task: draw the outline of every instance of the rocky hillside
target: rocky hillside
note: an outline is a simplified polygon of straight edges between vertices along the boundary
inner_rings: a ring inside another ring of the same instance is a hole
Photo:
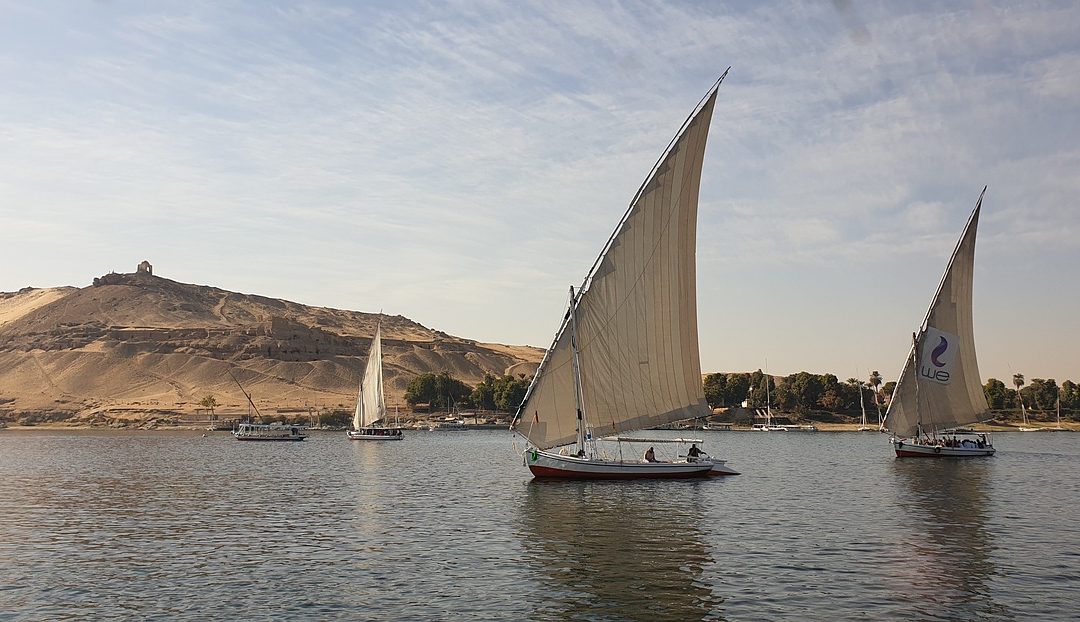
[[[100,420],[123,415],[195,413],[199,401],[212,394],[220,405],[219,414],[246,412],[246,400],[227,373],[231,369],[262,411],[354,407],[359,376],[380,315],[307,306],[291,302],[177,282],[142,271],[131,274],[109,274],[94,280],[95,286],[23,290],[0,294],[0,421]],[[465,382],[476,383],[487,373],[533,373],[543,353],[537,348],[480,343],[435,331],[401,316],[382,316],[384,368],[388,404],[401,403],[407,382],[418,373],[448,371]]]

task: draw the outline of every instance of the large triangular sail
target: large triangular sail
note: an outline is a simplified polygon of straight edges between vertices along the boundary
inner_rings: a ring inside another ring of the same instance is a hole
[[[382,357],[381,338],[381,323],[377,328],[371,343],[363,377],[360,382],[358,399],[353,421],[354,428],[358,429],[371,426],[385,417],[386,412],[383,389]]]
[[[703,393],[698,346],[696,290],[696,224],[702,163],[716,95],[722,76],[690,117],[636,195],[627,212],[571,303],[576,327],[571,331],[569,311],[516,416],[514,428],[540,450],[568,444],[578,439],[577,405],[572,342],[576,336],[583,415],[594,438],[711,414]]]
[[[976,234],[984,188],[950,261],[938,290],[915,340],[895,389],[882,427],[901,437],[909,437],[920,431],[931,432],[970,424],[989,418],[989,410],[981,382],[976,357],[972,317],[972,290]]]

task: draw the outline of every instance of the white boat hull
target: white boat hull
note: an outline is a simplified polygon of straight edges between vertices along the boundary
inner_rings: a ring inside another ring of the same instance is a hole
[[[816,426],[807,424],[805,425],[776,425],[754,424],[751,429],[755,431],[787,432],[791,431],[802,432],[816,432],[817,430]]]
[[[232,433],[238,441],[303,441],[307,435],[303,429],[297,426],[284,427],[254,424],[241,424],[239,428]]]
[[[712,464],[712,469],[707,473],[711,477],[720,476],[739,475],[740,473],[726,466],[726,461],[712,458],[702,458],[701,461]]]
[[[535,477],[540,478],[575,479],[681,479],[707,477],[713,474],[714,468],[720,470],[715,474],[734,474],[724,465],[715,461],[679,462],[611,461],[560,455],[534,449],[526,452],[525,459],[528,466]]]
[[[352,430],[347,431],[347,435],[350,440],[369,441],[385,442],[386,441],[398,441],[403,440],[403,431],[399,428],[387,428],[383,429],[377,428],[368,428],[370,429]]]
[[[893,438],[892,442],[897,457],[981,457],[994,455],[995,450],[991,444],[983,447],[946,447],[935,445],[926,445],[919,443],[913,443],[909,440]]]

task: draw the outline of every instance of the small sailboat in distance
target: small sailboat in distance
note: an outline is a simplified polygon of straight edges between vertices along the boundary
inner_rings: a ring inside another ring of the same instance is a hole
[[[1022,432],[1030,432],[1042,430],[1044,428],[1031,426],[1028,419],[1026,408],[1021,397],[1018,393],[1018,400],[1020,404],[1022,417],[1022,425],[1018,427],[1018,430]]]
[[[863,390],[864,388],[864,384],[860,379],[858,382],[860,409],[861,409],[861,421],[860,426],[856,431],[873,431],[874,429],[869,426],[867,420]]]
[[[570,288],[569,307],[510,427],[528,441],[523,459],[535,477],[582,479],[686,478],[737,474],[723,462],[705,457],[690,439],[636,439],[620,434],[711,415],[703,390],[698,347],[696,288],[696,224],[701,170],[707,136],[718,89],[726,74],[726,70],[686,121],[641,187],[579,289]],[[669,461],[658,460],[651,445],[643,455],[636,449],[624,456],[622,446],[666,442],[676,443],[676,457]],[[685,455],[679,455],[679,442],[692,444]]]
[[[959,428],[991,418],[978,371],[972,321],[972,290],[976,234],[984,187],[948,265],[919,332],[913,335],[913,343],[881,426],[892,433],[891,441],[897,457],[961,457],[994,455],[994,450],[990,437]]]
[[[1061,407],[1060,388],[1059,393],[1056,400],[1056,422],[1055,426],[1045,428],[1046,431],[1066,431],[1066,428],[1062,427],[1060,418],[1061,412]]]
[[[357,403],[353,420],[353,429],[347,431],[348,438],[354,440],[390,441],[403,439],[403,430],[399,427],[387,427],[380,424],[386,416],[386,410],[383,386],[381,332],[381,321],[377,327],[370,346],[364,373],[359,384]]]

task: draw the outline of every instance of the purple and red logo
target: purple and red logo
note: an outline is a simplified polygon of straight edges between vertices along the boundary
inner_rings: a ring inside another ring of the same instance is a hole
[[[958,348],[951,347],[959,342],[959,337],[932,327],[928,327],[921,340],[922,345],[919,359],[918,372],[920,377],[942,384],[949,384],[955,372],[953,368]]]
[[[948,340],[944,336],[940,336],[940,343],[934,349],[931,354],[931,361],[936,367],[941,368],[946,366],[946,363],[938,358],[944,354],[948,348],[949,344]]]

